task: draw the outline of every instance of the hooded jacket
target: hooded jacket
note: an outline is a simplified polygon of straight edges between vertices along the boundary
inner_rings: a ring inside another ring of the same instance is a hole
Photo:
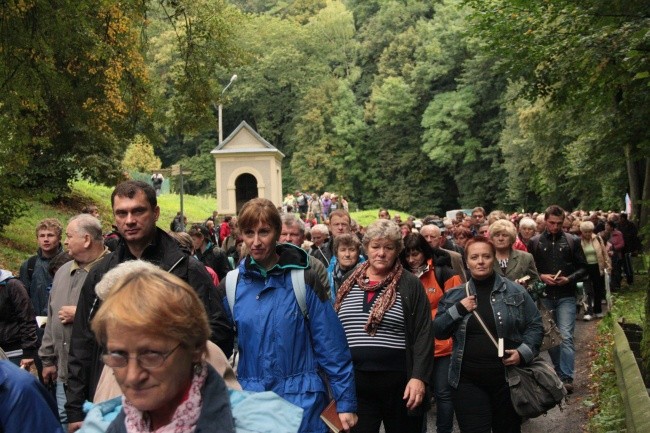
[[[309,258],[306,252],[291,244],[278,244],[276,250],[280,261],[271,269],[263,272],[249,256],[239,265],[239,275],[233,308],[234,322],[237,331],[240,356],[238,367],[238,379],[244,390],[253,391],[273,391],[290,402],[304,409],[303,420],[299,431],[325,433],[328,429],[319,417],[328,402],[327,389],[322,374],[326,375],[339,412],[356,412],[357,406],[351,356],[342,326],[328,298],[328,288],[324,287],[316,273],[309,266]],[[308,317],[304,317],[297,302],[291,280],[291,269],[304,269]],[[227,298],[223,297],[227,312],[231,311]],[[219,287],[225,287],[225,281]]]

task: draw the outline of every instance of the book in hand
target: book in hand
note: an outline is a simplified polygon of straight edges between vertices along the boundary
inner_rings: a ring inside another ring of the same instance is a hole
[[[338,433],[345,432],[341,421],[338,415],[336,405],[336,403],[333,399],[326,407],[321,414],[320,417],[323,421],[333,433]]]

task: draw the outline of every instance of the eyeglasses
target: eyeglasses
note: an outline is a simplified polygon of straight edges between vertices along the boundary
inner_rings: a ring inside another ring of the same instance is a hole
[[[139,366],[144,369],[154,369],[160,367],[166,360],[177,348],[181,346],[181,342],[170,351],[166,352],[162,352],[150,351],[133,356],[128,356],[119,352],[108,352],[102,355],[102,359],[104,364],[112,368],[122,368],[127,366],[130,359],[135,358]]]

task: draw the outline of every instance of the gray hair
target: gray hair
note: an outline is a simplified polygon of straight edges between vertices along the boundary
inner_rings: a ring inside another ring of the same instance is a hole
[[[519,227],[522,228],[530,228],[535,229],[536,227],[536,223],[533,219],[528,217],[523,217],[519,222]]]
[[[305,231],[305,225],[303,221],[299,218],[296,217],[295,214],[291,213],[285,213],[281,215],[282,225],[286,225],[288,227],[292,227],[295,225],[297,225],[299,229],[304,235]]]
[[[90,214],[83,213],[72,217],[68,223],[77,222],[77,232],[90,235],[91,239],[96,242],[101,241],[103,244],[103,237],[101,224],[99,220],[95,217]]]
[[[115,267],[107,272],[95,286],[95,292],[99,298],[103,301],[107,298],[113,288],[120,279],[126,275],[140,273],[145,270],[152,271],[160,271],[160,268],[151,263],[140,260],[131,260],[119,264]]]
[[[329,231],[328,227],[324,224],[315,224],[311,229],[311,233],[316,232],[320,233],[325,236],[329,236]]]
[[[374,240],[381,239],[386,239],[394,242],[397,254],[398,254],[403,250],[404,246],[400,228],[393,220],[378,219],[369,225],[363,238],[362,243],[363,247],[367,250],[369,243]]]
[[[333,253],[338,259],[338,250],[339,246],[350,246],[355,248],[359,254],[360,250],[361,244],[356,234],[351,233],[348,233],[337,236],[339,237],[334,238],[333,243]]]

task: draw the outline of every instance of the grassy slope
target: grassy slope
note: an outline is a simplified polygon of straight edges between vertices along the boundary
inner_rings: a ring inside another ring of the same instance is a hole
[[[57,218],[64,226],[69,218],[80,212],[85,205],[94,204],[99,207],[103,227],[106,232],[110,231],[112,219],[110,200],[112,188],[98,185],[83,181],[78,181],[73,184],[71,196],[58,203],[48,205],[37,202],[30,202],[28,211],[21,217],[5,228],[4,232],[0,234],[0,268],[11,270],[16,274],[22,262],[35,252],[36,244],[34,228],[41,219],[48,218]],[[201,222],[211,215],[216,206],[216,202],[214,198],[184,195],[184,213],[188,219],[188,223]],[[180,208],[180,196],[175,194],[166,194],[159,197],[158,201],[161,211],[158,227],[168,231],[170,223]],[[378,209],[364,211],[353,212],[352,217],[365,227],[377,218]],[[398,212],[405,220],[408,213],[390,210],[391,216]]]

